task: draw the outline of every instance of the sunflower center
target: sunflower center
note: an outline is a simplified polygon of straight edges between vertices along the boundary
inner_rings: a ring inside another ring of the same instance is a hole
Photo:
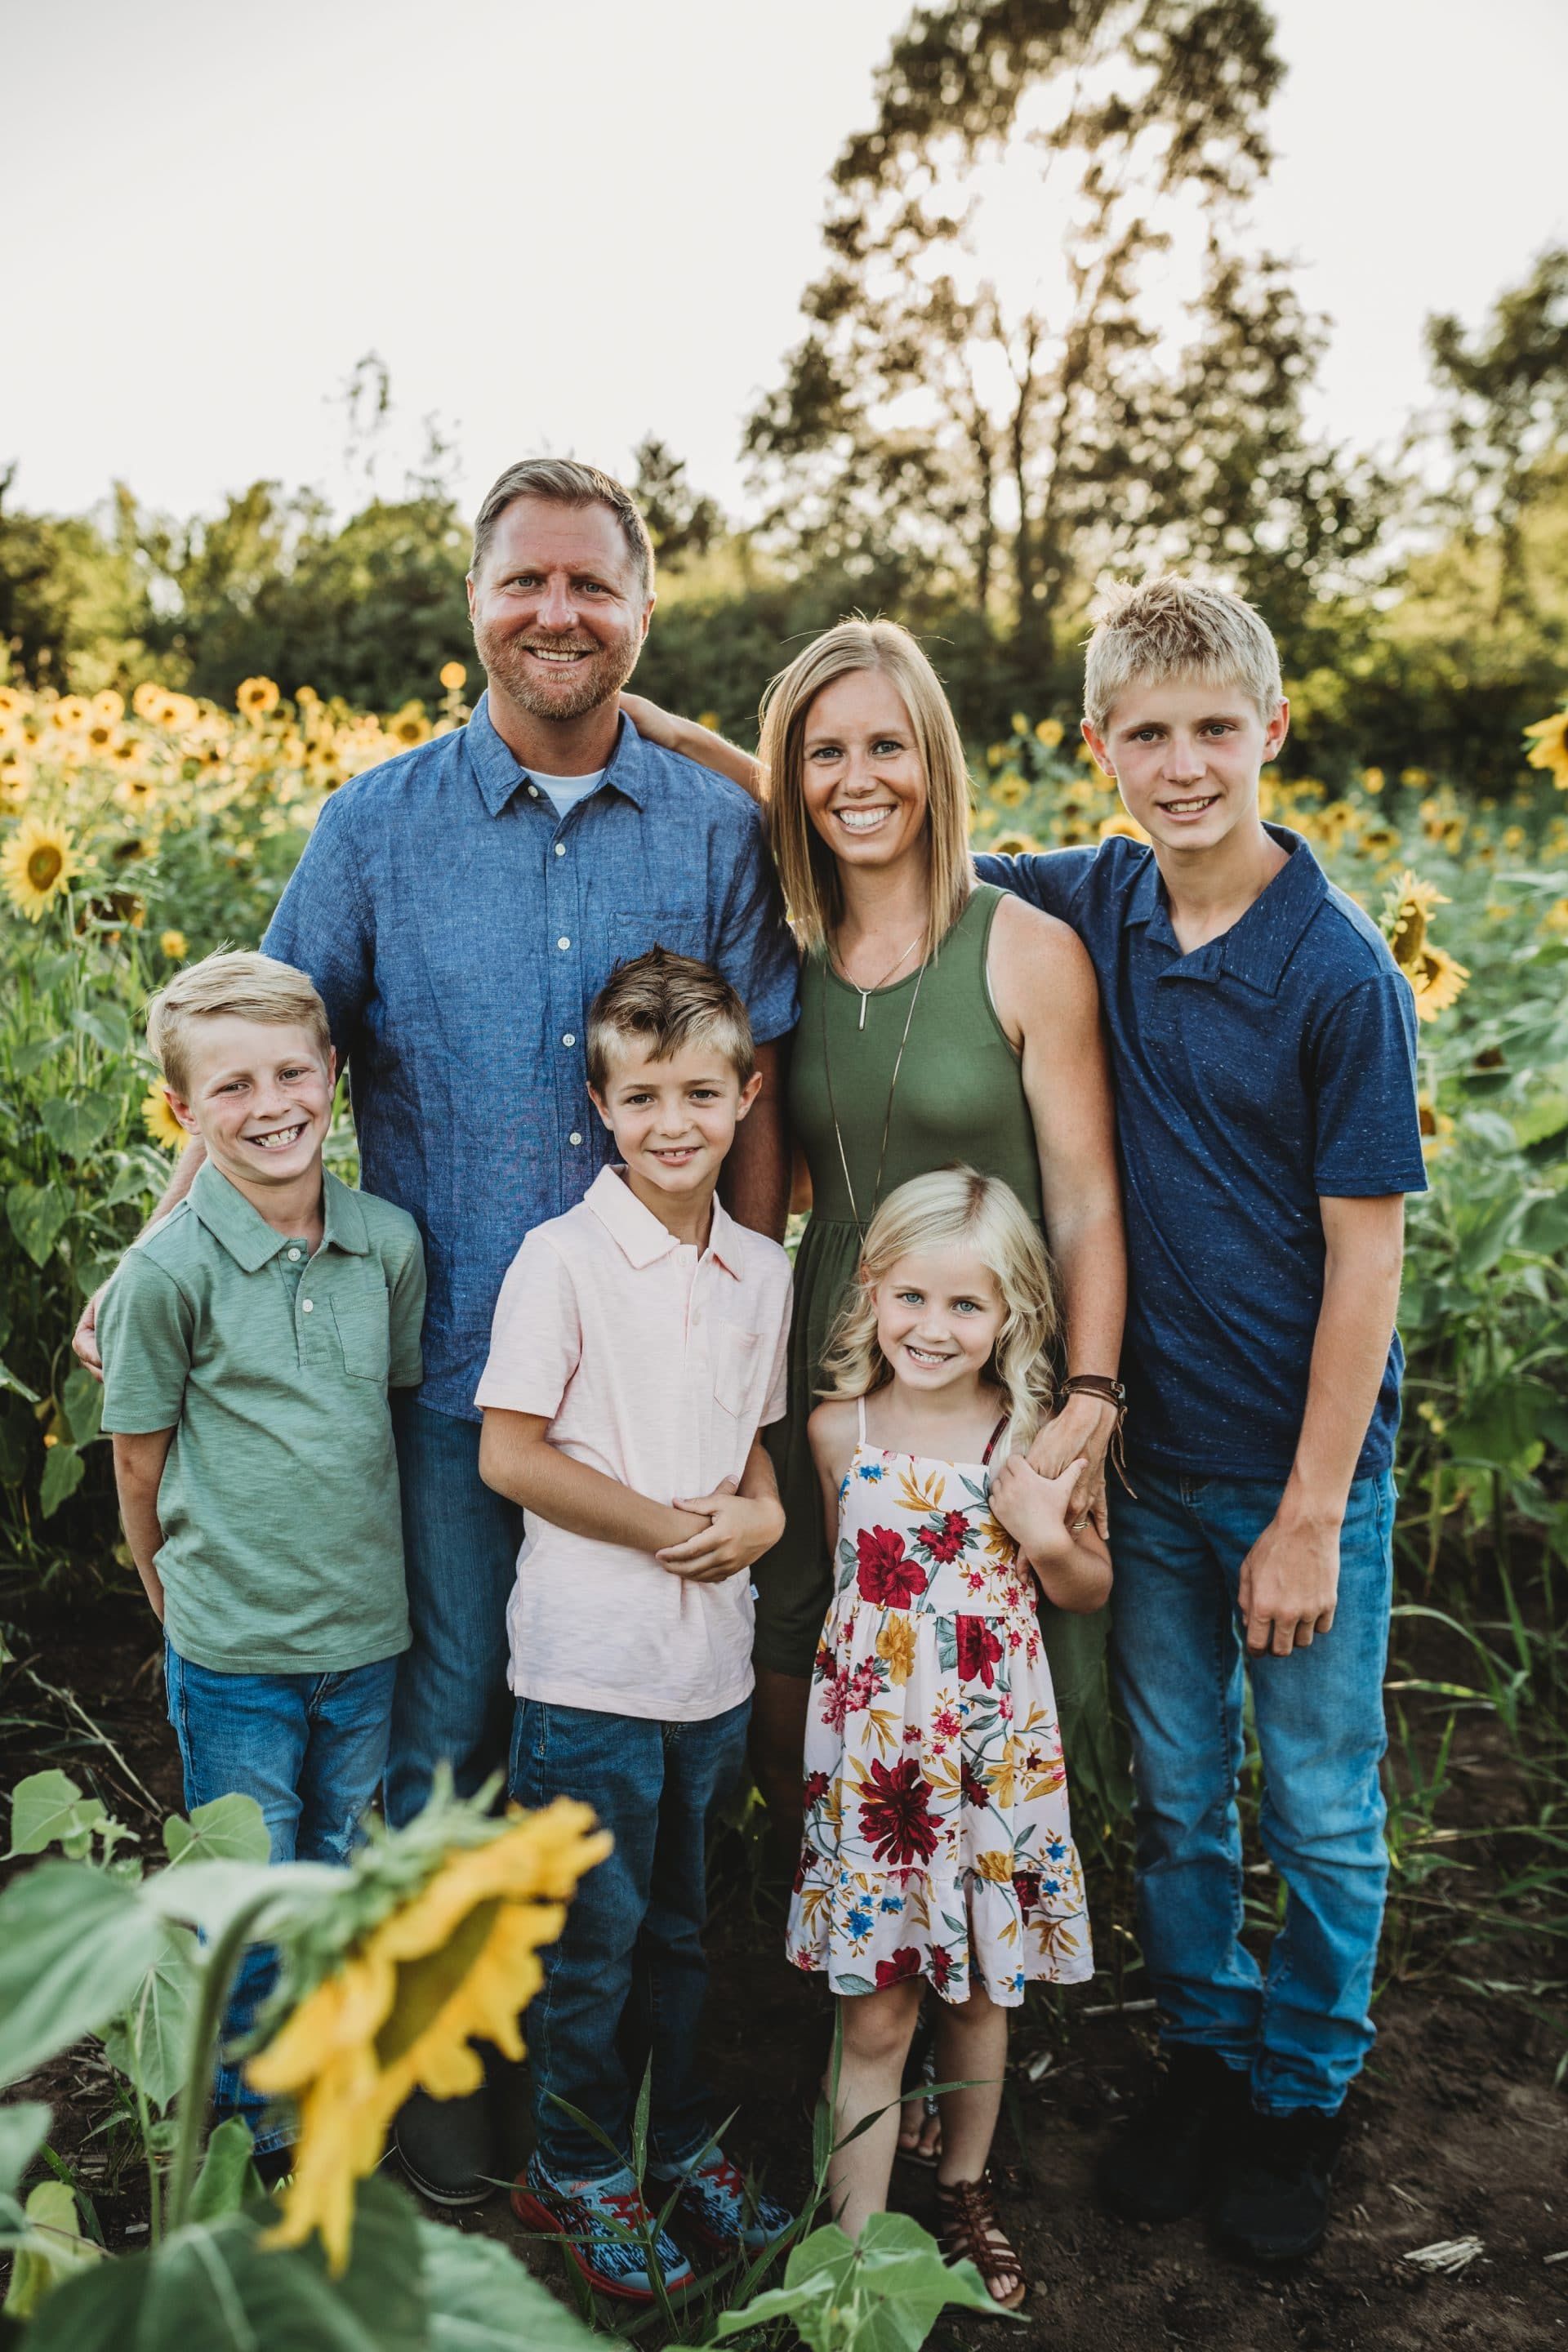
[[[1397,961],[1408,970],[1414,968],[1421,958],[1426,944],[1426,922],[1425,910],[1414,901],[1406,901],[1400,912],[1394,944],[1394,950]]]
[[[500,1897],[478,1903],[438,1949],[399,1965],[396,1989],[393,2007],[374,2042],[378,2063],[384,2070],[396,2064],[428,2029],[461,1986],[484,1948],[500,1906]]]
[[[28,881],[34,889],[41,892],[50,889],[56,883],[62,870],[64,860],[62,852],[56,844],[38,844],[28,856],[26,869]]]

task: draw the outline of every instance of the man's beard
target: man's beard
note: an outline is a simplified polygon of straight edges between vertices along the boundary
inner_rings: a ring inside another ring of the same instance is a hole
[[[531,716],[549,721],[574,721],[614,698],[635,669],[641,640],[630,635],[607,646],[589,642],[550,644],[550,650],[590,652],[590,657],[573,670],[569,681],[551,691],[529,665],[522,638],[476,626],[475,646],[488,677]]]

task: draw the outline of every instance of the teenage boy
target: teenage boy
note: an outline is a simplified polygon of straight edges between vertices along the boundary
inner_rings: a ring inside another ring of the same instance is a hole
[[[601,2292],[646,2304],[656,2292],[641,2232],[652,2229],[628,2161],[636,2088],[652,2061],[648,2172],[676,2200],[678,2224],[707,2246],[762,2248],[789,2226],[788,2213],[765,2197],[748,2207],[741,2177],[713,2143],[696,2060],[704,1993],[705,1849],[710,1821],[742,1776],[752,1676],[751,1566],[782,1533],[783,1516],[760,1429],[784,1413],[791,1267],[778,1244],[731,1219],[714,1195],[722,1163],[761,1087],[741,997],[711,967],[658,948],[618,969],[593,1003],[585,1030],[588,1091],[617,1153],[574,1210],[529,1232],[503,1282],[480,1387],[480,1475],[527,1513],[508,1619],[515,1710],[510,1793],[531,1807],[568,1792],[592,1802],[616,1845],[579,1891],[528,2020],[537,2147],[512,2200],[529,2228],[562,2235],[578,2269]],[[667,2288],[684,2289],[694,2273],[662,2230],[655,2242]]]
[[[1301,837],[1259,819],[1259,772],[1282,746],[1289,720],[1275,643],[1256,611],[1233,594],[1164,577],[1127,593],[1095,631],[1087,656],[1085,740],[1148,838],[1015,859],[981,857],[980,871],[1073,925],[1096,962],[1116,1085],[1131,1288],[1124,1356],[1131,1492],[1111,1490],[1117,1682],[1135,1745],[1138,1935],[1159,2008],[1163,2076],[1101,2164],[1102,2194],[1124,2216],[1166,2221],[1214,2199],[1217,2230],[1229,2246],[1263,2261],[1298,2258],[1322,2237],[1343,2096],[1373,2040],[1368,2012],[1386,1878],[1379,1763],[1385,1745],[1382,1692],[1391,1601],[1392,1466],[1403,1359],[1395,1331],[1405,1193],[1423,1191],[1413,998],[1373,922],[1328,881]],[[1246,1669],[1262,1760],[1261,1841],[1288,1888],[1283,1923],[1262,1969],[1241,1940],[1243,1879],[1237,1795]]]
[[[384,1768],[397,1658],[409,1639],[389,1390],[418,1383],[425,1276],[418,1228],[405,1211],[344,1185],[321,1167],[336,1072],[324,1004],[306,975],[260,953],[217,953],[182,971],[149,1005],[148,1034],[172,1112],[206,1153],[186,1197],[126,1253],[100,1306],[106,1361],[105,1408],[126,1538],[151,1604],[163,1629],[167,1694],[188,1809],[236,1790],[255,1798],[268,1827],[271,1861],[344,1861]],[[265,2172],[287,2170],[289,2130],[226,2063],[215,2086],[217,2110],[245,2116]],[[246,1954],[226,2024],[229,2042],[246,2032],[272,1977],[272,1955],[259,1945]]]

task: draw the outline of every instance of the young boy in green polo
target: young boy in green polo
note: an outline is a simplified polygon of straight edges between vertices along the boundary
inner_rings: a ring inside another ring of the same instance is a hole
[[[410,1641],[388,1388],[418,1383],[426,1277],[418,1227],[404,1210],[343,1185],[321,1166],[336,1073],[324,1005],[307,976],[263,954],[221,952],[182,971],[149,1005],[148,1032],[173,1114],[205,1151],[188,1195],[126,1253],[100,1309],[106,1409],[126,1538],[163,1635],[166,1685],[189,1808],[237,1790],[258,1801],[269,1832],[272,1861],[344,1861],[384,1768],[396,1659]],[[246,2116],[265,2174],[287,2170],[289,2131],[226,2063],[215,2086],[217,2110]],[[247,2032],[271,1978],[272,1955],[261,1946],[247,1954],[226,2025],[228,2042]]]

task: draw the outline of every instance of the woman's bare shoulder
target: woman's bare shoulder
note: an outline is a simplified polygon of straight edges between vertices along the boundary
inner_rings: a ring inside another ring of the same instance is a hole
[[[1010,894],[999,903],[993,925],[989,962],[993,996],[1004,1023],[1026,1027],[1030,1010],[1052,1005],[1058,1015],[1080,1007],[1089,1013],[1098,1013],[1098,987],[1091,961],[1080,939],[1068,924]]]

